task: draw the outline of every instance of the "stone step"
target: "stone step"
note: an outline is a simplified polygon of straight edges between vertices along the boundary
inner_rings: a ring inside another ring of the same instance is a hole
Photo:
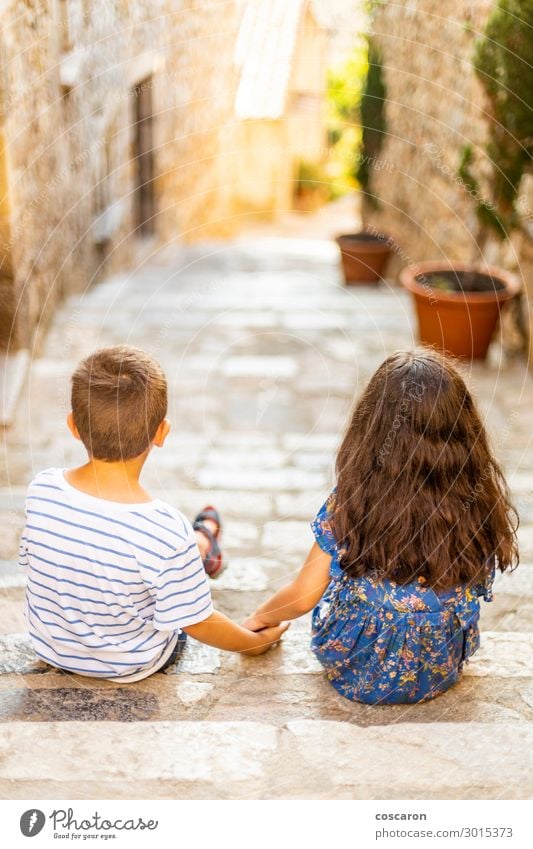
[[[487,724],[447,722],[432,724],[403,723],[366,728],[338,721],[298,720],[280,728],[267,722],[198,721],[168,722],[133,722],[122,725],[118,734],[115,722],[13,722],[5,727],[0,783],[4,798],[41,798],[44,786],[52,796],[80,798],[68,790],[82,787],[85,798],[108,796],[113,787],[121,799],[135,787],[129,798],[151,798],[156,781],[159,785],[158,799],[174,793],[195,798],[341,798],[437,799],[528,798],[528,784],[531,773],[532,725],[522,721],[490,725],[490,742],[487,746]]]
[[[23,571],[15,560],[0,560],[0,589],[22,588],[26,585],[26,580]]]
[[[0,487],[0,509],[2,512],[12,510],[23,510],[27,486],[10,486],[8,487]]]
[[[527,678],[465,678],[436,700],[416,705],[369,706],[347,700],[337,694],[323,675],[292,674],[243,677],[228,672],[223,665],[210,673],[194,674],[183,670],[176,674],[158,674],[134,685],[121,685],[104,681],[96,681],[53,670],[18,675],[14,673],[0,676],[0,722],[68,722],[80,720],[117,722],[202,720],[217,721],[256,721],[259,716],[278,726],[300,719],[340,720],[362,726],[384,726],[399,722],[420,724],[448,722],[511,723],[533,719],[533,689]]]
[[[533,631],[533,566],[523,563],[515,572],[497,573],[494,585],[494,601],[489,604],[481,604],[481,621],[483,629],[498,631]]]
[[[226,571],[217,580],[210,583],[214,594],[224,594],[225,603],[229,602],[231,593],[237,594],[237,605],[239,593],[268,593],[292,578],[302,562],[312,539],[308,523],[284,519],[277,522],[268,522],[261,525],[234,522],[224,536],[224,549],[228,554]],[[533,565],[524,563],[514,572],[498,573],[494,585],[494,601],[489,604],[481,604],[483,627],[488,630],[511,630],[526,631],[533,630]],[[24,574],[15,560],[0,560],[0,598],[18,601],[22,599],[25,582]],[[257,550],[273,552],[271,557],[252,554],[238,557],[239,550],[251,546]],[[259,603],[260,599],[250,598],[250,604]]]
[[[298,491],[308,489],[320,491],[328,487],[329,479],[328,472],[309,472],[302,469],[289,468],[281,469],[265,469],[260,472],[239,468],[235,466],[231,469],[202,468],[198,474],[198,483],[201,488],[210,489],[216,488],[241,490],[262,491],[270,493],[280,490]]]
[[[215,606],[236,621],[241,621],[260,605],[268,594],[278,587],[282,586],[290,576],[295,574],[301,560],[300,556],[291,562],[287,556],[283,567],[271,565],[252,558],[248,561],[244,559],[232,561],[221,577],[210,584]],[[483,632],[529,634],[533,633],[533,604],[532,599],[499,594],[491,605],[482,605],[481,628]],[[21,576],[11,578],[4,578],[0,591],[0,633],[25,630],[25,625],[22,613],[23,608],[24,588]]]
[[[124,685],[90,679],[52,669],[32,661],[23,675],[17,672],[0,675],[0,722],[102,720],[117,722],[179,720],[190,719],[255,721],[259,715],[277,726],[301,718],[341,720],[363,726],[387,725],[400,722],[416,723],[461,722],[513,722],[533,719],[533,689],[528,678],[466,677],[439,698],[419,705],[369,706],[344,699],[331,687],[323,674],[294,673],[282,674],[266,669],[259,675],[246,675],[226,666],[227,657],[204,655],[200,673],[199,669],[198,656],[168,674],[158,674],[134,685]],[[264,657],[255,661],[258,669],[263,669]]]
[[[482,646],[456,686],[435,700],[419,705],[367,706],[344,699],[331,686],[309,648],[309,617],[295,622],[279,647],[259,659],[233,655],[190,641],[178,666],[129,686],[54,670],[37,659],[22,621],[24,578],[15,562],[27,481],[35,468],[80,463],[63,421],[70,373],[77,359],[97,346],[129,340],[134,317],[136,344],[155,351],[170,375],[170,407],[179,412],[188,398],[187,416],[172,416],[177,421],[163,452],[154,452],[143,477],[149,491],[192,516],[206,503],[216,503],[225,519],[224,547],[230,565],[212,588],[216,606],[240,620],[298,568],[312,539],[308,526],[331,486],[331,464],[353,396],[390,350],[412,344],[407,292],[389,287],[341,287],[337,251],[333,242],[258,240],[237,246],[217,243],[173,250],[160,258],[164,264],[118,277],[63,305],[31,372],[28,394],[29,419],[8,433],[9,466],[0,476],[0,559],[0,620],[0,718],[4,751],[0,764],[0,793],[3,798],[347,798],[529,798],[532,715],[533,566],[523,564],[515,574],[497,577],[494,604],[482,605]],[[533,394],[523,379],[523,367],[493,359],[467,368],[490,426],[505,434],[507,468],[521,514],[523,557],[533,560],[533,466],[528,419]],[[111,316],[109,302],[120,306]]]
[[[213,674],[222,668],[238,677],[251,678],[269,675],[275,676],[294,675],[322,675],[322,668],[309,648],[309,623],[307,618],[293,623],[279,647],[269,652],[258,660],[234,653],[223,653],[218,649],[190,640],[186,648],[182,662],[171,670],[170,675],[185,672],[197,675]],[[512,632],[485,632],[481,636],[482,643],[481,648],[465,666],[463,676],[470,677],[527,678],[533,666],[533,634]],[[25,632],[0,634],[0,675],[42,673],[49,669],[34,654],[30,639]]]

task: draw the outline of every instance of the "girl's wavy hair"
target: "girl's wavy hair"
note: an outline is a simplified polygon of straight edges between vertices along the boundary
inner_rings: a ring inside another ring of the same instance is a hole
[[[356,405],[337,456],[337,491],[330,525],[341,548],[341,567],[354,578],[372,572],[403,584],[421,577],[433,588],[447,588],[457,584],[481,581],[493,563],[502,571],[518,563],[516,535],[518,521],[501,468],[490,451],[487,435],[469,390],[451,360],[429,349],[394,353],[378,368]]]

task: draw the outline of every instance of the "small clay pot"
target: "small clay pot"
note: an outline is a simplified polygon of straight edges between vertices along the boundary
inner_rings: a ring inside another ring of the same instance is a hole
[[[478,267],[459,263],[427,262],[403,269],[400,275],[400,281],[413,295],[417,314],[420,342],[460,358],[471,359],[485,359],[502,310],[507,302],[520,291],[520,283],[514,275],[497,267],[489,266]]]
[[[341,235],[336,239],[340,249],[345,284],[364,284],[377,282],[381,279],[394,244],[393,240],[385,234],[375,234],[362,231],[358,233]]]

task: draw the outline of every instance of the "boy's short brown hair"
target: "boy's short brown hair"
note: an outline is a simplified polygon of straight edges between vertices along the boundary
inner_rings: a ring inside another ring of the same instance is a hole
[[[82,361],[72,376],[71,402],[73,418],[81,439],[90,456],[96,459],[109,462],[131,459],[140,455],[149,448],[159,425],[165,418],[167,411],[167,384],[165,376],[157,362],[145,352],[133,347],[123,345],[99,349]]]

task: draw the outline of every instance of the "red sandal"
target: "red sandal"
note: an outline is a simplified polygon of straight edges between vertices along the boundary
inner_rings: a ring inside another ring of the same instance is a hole
[[[209,577],[214,578],[218,577],[225,568],[223,563],[222,552],[218,543],[218,539],[221,533],[222,525],[219,513],[215,508],[209,505],[204,508],[195,518],[193,525],[193,529],[200,532],[208,539],[210,546],[206,554],[203,558],[203,565]],[[213,532],[203,524],[205,520],[210,520],[216,523],[217,531]]]

